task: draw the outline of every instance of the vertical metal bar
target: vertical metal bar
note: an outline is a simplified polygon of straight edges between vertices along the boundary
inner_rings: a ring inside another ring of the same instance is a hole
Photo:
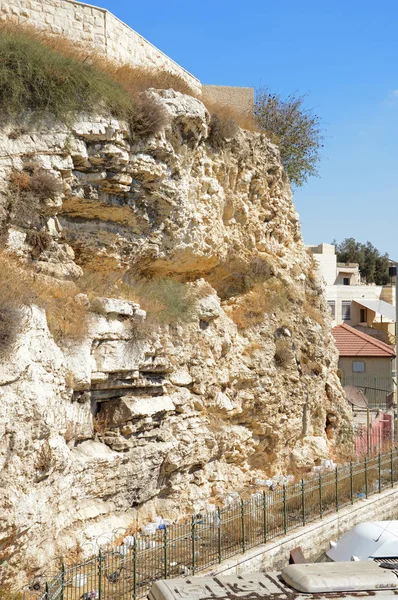
[[[335,472],[335,500],[336,512],[340,511],[339,510],[339,492],[338,481],[339,483],[338,474],[338,468],[336,465]]]
[[[370,420],[369,405],[367,408],[367,454],[369,457],[370,451]]]
[[[102,596],[102,556],[101,549],[99,550],[98,559],[98,600],[101,600]]]
[[[301,489],[302,509],[302,516],[303,526],[307,525],[306,524],[305,505],[305,484],[304,479],[301,479]]]
[[[381,456],[379,451],[378,458],[378,475],[379,481],[378,490],[380,494],[381,492]]]
[[[136,536],[134,536],[133,551],[133,596],[134,600],[136,600],[137,594],[137,541]]]
[[[49,598],[49,585],[47,581],[46,580],[45,587],[45,599],[48,600],[49,600],[50,596]]]
[[[394,485],[393,468],[393,452],[391,447],[390,452],[390,460],[391,480],[391,486],[393,489]]]
[[[284,482],[283,487],[283,520],[284,532],[286,535],[287,531],[287,515],[286,496],[286,485]]]
[[[61,565],[61,589],[60,600],[64,600],[64,596],[65,580],[65,565],[63,562]]]
[[[366,456],[364,460],[365,478],[365,495],[367,499],[368,497],[368,463],[367,458]]]
[[[321,520],[323,516],[322,497],[322,477],[320,473],[319,474],[319,508],[320,516]]]
[[[192,574],[195,574],[195,520],[194,515],[192,515],[191,522],[191,540],[192,560]]]
[[[265,544],[267,541],[267,500],[266,493],[267,492],[263,491],[263,540]]]
[[[245,543],[245,513],[244,502],[245,501],[241,500],[241,516],[242,536],[242,552],[244,553],[246,548]]]
[[[168,573],[168,554],[167,549],[168,551],[167,527],[165,527],[163,531],[164,531],[163,542],[163,549],[164,569],[164,578],[167,579]]]
[[[217,536],[218,542],[218,562],[221,563],[222,561],[222,554],[221,525],[221,513],[219,505],[217,509],[218,523],[218,532]]]
[[[350,461],[350,496],[351,504],[353,504],[353,472],[352,461]]]

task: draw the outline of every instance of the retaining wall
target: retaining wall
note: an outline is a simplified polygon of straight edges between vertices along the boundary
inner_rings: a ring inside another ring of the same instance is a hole
[[[199,576],[225,574],[239,574],[245,572],[281,570],[288,563],[291,550],[301,545],[306,560],[310,561],[314,560],[324,551],[329,548],[329,540],[336,540],[355,525],[365,521],[389,520],[398,518],[398,489],[389,489],[369,498],[359,501],[329,516],[293,531],[289,534],[271,542],[254,548],[244,554],[224,561],[219,565],[200,572]]]
[[[202,84],[202,93],[203,99],[212,102],[216,102],[230,106],[240,112],[247,112],[253,114],[254,110],[254,88],[233,86],[225,86]]]
[[[20,24],[26,23],[47,31],[54,35],[62,35],[91,47],[113,60],[140,66],[161,68],[180,76],[185,80],[195,93],[200,95],[202,86],[199,80],[137,33],[107,10],[87,4],[70,0],[0,0],[0,20],[13,20]]]

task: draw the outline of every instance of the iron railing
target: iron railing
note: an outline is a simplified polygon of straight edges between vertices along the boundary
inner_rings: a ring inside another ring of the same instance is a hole
[[[352,385],[362,390],[368,400],[370,409],[391,409],[393,404],[393,394],[396,387],[396,381],[391,377],[375,377],[364,374],[358,374],[344,375],[342,378],[342,385],[345,386]]]
[[[312,479],[284,485],[273,491],[255,493],[249,500],[234,501],[230,506],[219,507],[215,511],[197,514],[184,521],[159,529],[153,535],[125,538],[129,542],[104,551],[78,564],[62,563],[57,571],[43,575],[34,581],[25,595],[30,600],[129,600],[144,597],[154,580],[192,575],[224,560],[282,535],[351,504],[394,485],[398,480],[398,450],[394,449],[384,454],[368,458],[319,475]]]

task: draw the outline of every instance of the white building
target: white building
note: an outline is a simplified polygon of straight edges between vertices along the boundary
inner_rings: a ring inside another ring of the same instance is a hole
[[[360,330],[369,335],[373,335],[388,343],[394,343],[395,319],[395,286],[391,285],[381,286],[365,284],[361,282],[359,267],[358,263],[338,263],[334,245],[323,243],[317,246],[307,246],[307,250],[311,253],[318,265],[325,284],[325,292],[331,311],[333,327],[345,323]]]

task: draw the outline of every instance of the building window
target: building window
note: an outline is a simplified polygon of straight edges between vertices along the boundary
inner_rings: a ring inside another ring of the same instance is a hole
[[[342,301],[342,319],[343,321],[347,321],[351,320],[351,301]]]
[[[328,301],[328,303],[332,320],[336,319],[335,318],[335,301]]]
[[[350,278],[346,277],[344,277],[343,280],[343,285],[350,285]]]
[[[352,371],[355,373],[360,373],[365,372],[365,362],[363,361],[353,361],[352,366]]]
[[[360,323],[366,323],[367,321],[367,313],[366,309],[362,308],[361,310],[360,308]]]

